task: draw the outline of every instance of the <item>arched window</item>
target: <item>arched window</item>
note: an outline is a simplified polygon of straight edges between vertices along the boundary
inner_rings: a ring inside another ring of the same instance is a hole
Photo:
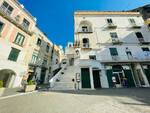
[[[83,38],[82,43],[83,41],[83,47],[88,48],[89,48],[89,39],[87,38]]]
[[[88,21],[81,21],[79,27],[79,32],[88,33],[90,33],[91,32],[92,34],[92,24]]]

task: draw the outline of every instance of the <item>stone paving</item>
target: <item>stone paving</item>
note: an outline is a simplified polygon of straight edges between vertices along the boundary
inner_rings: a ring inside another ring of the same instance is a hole
[[[0,113],[150,113],[150,89],[104,89],[100,90],[96,90],[90,91],[86,90],[78,91],[48,91],[43,91],[35,93],[20,96],[4,99],[0,99]]]

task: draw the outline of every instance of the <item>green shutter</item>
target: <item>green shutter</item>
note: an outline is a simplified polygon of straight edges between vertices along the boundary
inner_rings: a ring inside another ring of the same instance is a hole
[[[113,87],[112,76],[112,69],[106,71],[107,75],[108,83],[109,83],[109,87],[112,88]]]
[[[110,53],[112,56],[117,55],[118,55],[117,49],[115,48],[109,48],[110,52]]]
[[[125,77],[127,78],[128,83],[129,87],[135,87],[135,84],[133,78],[132,71],[130,70],[124,70]]]
[[[22,46],[25,39],[25,36],[21,35],[23,34],[18,33],[15,39],[14,43],[18,44],[18,45]]]
[[[0,23],[0,33],[2,31],[3,27],[4,24],[1,22]]]
[[[145,73],[146,76],[149,82],[150,85],[150,69],[144,69]]]
[[[82,88],[91,88],[90,79],[90,75],[89,68],[82,68],[81,71],[81,76]]]
[[[13,48],[12,49],[9,55],[8,59],[12,61],[17,61],[17,60],[20,50]]]

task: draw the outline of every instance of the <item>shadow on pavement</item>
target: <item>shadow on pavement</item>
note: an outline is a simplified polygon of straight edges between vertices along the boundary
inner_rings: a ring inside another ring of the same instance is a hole
[[[150,106],[150,88],[122,88],[118,89],[107,89],[91,90],[64,90],[66,91],[62,90],[58,90],[52,91],[54,90],[49,90],[50,92],[61,93],[71,94],[82,95],[90,95],[103,96],[107,96],[122,97],[126,97],[131,98],[137,101],[141,102],[143,103],[130,103],[122,102],[120,103],[131,105],[141,105]],[[44,90],[40,90],[40,92],[48,92],[48,90],[46,89]]]

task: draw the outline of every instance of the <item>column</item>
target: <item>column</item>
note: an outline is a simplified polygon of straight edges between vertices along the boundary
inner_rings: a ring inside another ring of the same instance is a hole
[[[96,89],[94,88],[93,77],[93,72],[92,67],[89,67],[90,71],[90,77],[91,89]]]

